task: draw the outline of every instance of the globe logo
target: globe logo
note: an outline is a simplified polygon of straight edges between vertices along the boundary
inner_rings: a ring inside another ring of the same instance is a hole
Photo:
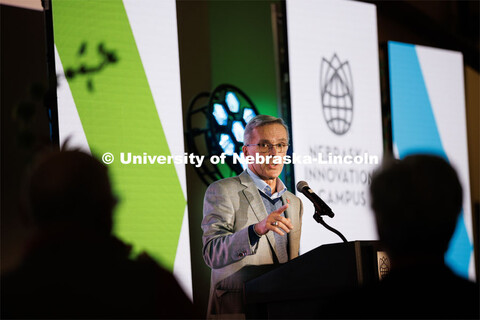
[[[341,62],[336,53],[333,56],[329,61],[323,57],[320,68],[320,83],[321,101],[323,108],[323,112],[324,118],[330,130],[337,135],[343,135],[350,129],[353,117],[353,81],[350,66],[348,61]]]
[[[390,262],[389,262],[387,257],[383,256],[384,257],[380,257],[378,261],[379,266],[380,278],[381,279],[385,278],[385,277],[390,271]]]

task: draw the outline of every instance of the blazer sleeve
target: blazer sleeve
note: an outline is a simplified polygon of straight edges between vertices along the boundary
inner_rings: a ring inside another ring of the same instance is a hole
[[[240,230],[236,230],[235,225],[236,215],[241,213],[236,212],[232,200],[233,193],[229,196],[228,185],[216,182],[209,186],[206,192],[204,201],[202,227],[203,231],[203,256],[207,265],[213,269],[221,268],[241,260],[248,255],[255,254],[258,244],[251,247],[248,234],[248,227],[244,228]]]

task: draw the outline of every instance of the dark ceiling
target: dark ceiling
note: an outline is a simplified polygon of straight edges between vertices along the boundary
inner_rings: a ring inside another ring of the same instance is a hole
[[[389,40],[411,43],[448,49],[462,52],[464,56],[464,62],[479,72],[479,37],[480,25],[479,18],[480,12],[479,5],[480,1],[421,1],[415,0],[389,1],[363,1],[377,5],[379,36],[379,42],[385,42]]]

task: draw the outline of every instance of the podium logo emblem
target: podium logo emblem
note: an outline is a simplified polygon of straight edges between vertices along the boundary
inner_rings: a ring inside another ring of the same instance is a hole
[[[322,58],[320,69],[320,86],[321,100],[324,118],[329,128],[334,134],[341,135],[345,134],[350,128],[352,123],[353,117],[354,98],[353,91],[353,80],[349,62],[340,60],[335,52],[330,60]]]
[[[382,280],[390,271],[390,262],[386,252],[382,251],[377,251],[377,256],[378,272],[379,280]]]

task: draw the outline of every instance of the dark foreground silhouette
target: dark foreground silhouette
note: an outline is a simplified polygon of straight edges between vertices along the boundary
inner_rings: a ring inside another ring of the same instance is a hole
[[[29,244],[26,256],[21,265],[12,272],[1,277],[1,318],[193,318],[197,318],[193,306],[171,273],[161,267],[145,253],[136,259],[130,259],[130,248],[111,234],[113,209],[116,201],[112,194],[106,167],[92,157],[79,151],[52,152],[36,163],[27,180],[26,196],[31,217],[38,230]]]
[[[370,188],[372,205],[377,225],[378,234],[391,260],[391,272],[378,284],[366,287],[334,297],[321,315],[328,318],[396,318],[475,319],[479,318],[479,286],[454,274],[444,263],[444,256],[455,228],[462,205],[462,189],[455,170],[442,158],[428,155],[413,155],[401,160],[392,160],[387,162],[374,174]]]

